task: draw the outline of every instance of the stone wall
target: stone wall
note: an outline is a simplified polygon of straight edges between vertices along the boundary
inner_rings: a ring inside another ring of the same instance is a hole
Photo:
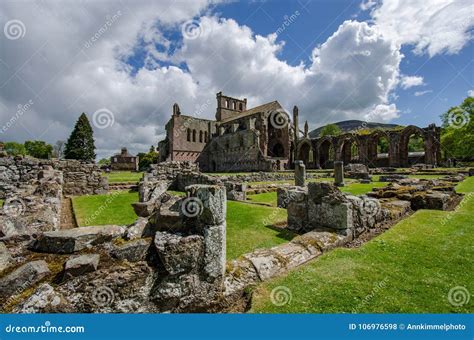
[[[5,246],[0,248],[0,258],[9,260],[0,270],[0,308],[3,312],[26,313],[121,313],[194,312],[217,311],[224,295],[224,285],[226,262],[226,191],[220,186],[195,185],[187,188],[187,197],[168,201],[164,204],[149,219],[141,218],[128,227],[115,225],[83,227],[65,230],[39,231],[31,243],[5,242]]]
[[[20,235],[27,237],[27,238],[39,232],[56,230],[60,229],[61,203],[63,183],[63,173],[48,166],[43,166],[43,168],[37,172],[37,178],[28,180],[17,187],[12,188],[4,195],[5,201],[3,207],[0,211],[0,237],[6,237],[8,238]],[[33,172],[29,172],[24,178],[29,177]]]
[[[107,178],[103,177],[98,166],[91,163],[87,163],[75,160],[41,160],[27,157],[23,158],[4,157],[0,159],[0,198],[4,197],[7,193],[24,184],[37,178],[39,173],[45,166],[50,167],[63,173],[63,186],[62,190],[64,195],[82,195],[106,193],[108,190],[108,182]]]

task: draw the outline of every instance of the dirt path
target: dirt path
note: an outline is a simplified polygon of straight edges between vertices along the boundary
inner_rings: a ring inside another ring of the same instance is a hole
[[[77,227],[77,224],[74,215],[72,207],[72,202],[71,198],[67,197],[66,197],[62,199],[61,216],[61,224],[60,229],[71,229]]]

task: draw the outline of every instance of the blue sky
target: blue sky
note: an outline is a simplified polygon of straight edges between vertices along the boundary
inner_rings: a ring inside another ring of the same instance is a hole
[[[470,93],[474,95],[473,49],[474,5],[471,0],[322,0],[266,1],[168,0],[77,1],[1,1],[0,6],[0,23],[3,27],[0,43],[0,139],[19,141],[40,139],[51,143],[66,139],[81,112],[86,112],[92,122],[99,157],[113,155],[125,144],[132,153],[144,151],[163,138],[173,103],[178,103],[184,114],[214,119],[216,94],[219,90],[228,95],[248,99],[249,108],[277,99],[288,112],[296,105],[300,108],[300,122],[307,120],[311,129],[329,123],[350,119],[417,125],[423,127],[433,122],[440,124],[439,116],[451,106],[459,104]]]
[[[241,24],[249,26],[256,34],[267,35],[275,31],[284,19],[284,16],[298,11],[302,14],[277,38],[286,42],[280,57],[292,65],[298,65],[301,61],[309,64],[312,49],[317,45],[322,43],[337,30],[338,26],[346,20],[368,21],[371,17],[367,11],[362,11],[360,7],[361,1],[324,0],[320,1],[279,1],[236,2],[217,6],[214,11],[225,17],[234,19]],[[458,54],[429,56],[429,55],[416,55],[412,50],[412,46],[403,46],[401,50],[404,56],[400,68],[402,73],[410,75],[418,75],[423,77],[425,85],[405,90],[401,89],[396,92],[398,98],[394,101],[400,111],[400,117],[390,122],[406,125],[410,124],[425,126],[433,122],[440,124],[439,115],[451,107],[460,104],[468,95],[468,91],[474,89],[474,67],[472,63],[474,58],[474,47],[471,40]],[[470,11],[472,16],[474,12],[472,5],[466,7],[466,11]],[[431,91],[419,96],[415,96],[415,92]]]

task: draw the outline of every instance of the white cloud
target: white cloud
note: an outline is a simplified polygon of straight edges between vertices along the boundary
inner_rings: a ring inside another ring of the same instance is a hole
[[[474,17],[472,13],[472,0],[389,0],[379,4],[371,13],[375,23],[385,36],[400,44],[413,44],[415,54],[422,54],[426,53],[430,56],[443,53],[452,54],[458,53],[472,37],[470,30],[474,24]]]
[[[363,11],[365,11],[375,6],[378,3],[374,0],[366,0],[361,2],[360,7]]]
[[[434,92],[431,90],[426,90],[424,91],[418,91],[414,92],[414,95],[418,97],[418,96],[422,96],[426,94]]]
[[[335,121],[350,118],[362,118],[370,111],[376,112],[374,119],[385,120],[396,116],[396,110],[392,110],[388,115],[376,106],[388,104],[388,95],[398,82],[398,72],[401,55],[394,45],[382,37],[377,30],[364,23],[349,21],[344,22],[328,40],[312,52],[312,64],[307,67],[303,65],[291,66],[277,57],[284,44],[275,41],[275,35],[264,36],[254,35],[248,27],[240,26],[232,19],[218,19],[214,17],[201,18],[204,26],[209,28],[209,33],[185,42],[179,57],[186,62],[194,78],[199,80],[199,84],[209,88],[211,94],[221,89],[228,94],[248,97],[251,105],[277,99],[287,108],[298,105],[303,119],[307,119],[313,124],[322,124],[327,121]],[[224,36],[234,38],[220,39]]]
[[[401,79],[400,86],[404,89],[408,89],[412,87],[424,85],[423,78],[424,77],[418,76],[407,76],[405,75],[401,77]]]
[[[469,90],[468,93],[469,98],[470,97],[474,97],[474,90]]]
[[[307,64],[291,65],[279,57],[284,45],[275,34],[265,36],[255,35],[249,27],[243,26],[231,19],[222,19],[212,16],[207,1],[180,2],[178,1],[135,1],[132,8],[117,2],[68,2],[66,6],[55,1],[29,2],[1,2],[0,7],[0,23],[16,18],[25,24],[27,34],[19,40],[2,39],[0,53],[0,126],[10,121],[16,114],[19,104],[35,102],[0,138],[6,140],[43,139],[53,143],[58,139],[66,139],[80,113],[85,111],[92,119],[92,113],[104,107],[114,113],[114,125],[105,129],[94,129],[99,156],[111,155],[122,146],[128,146],[131,152],[145,151],[162,136],[174,102],[178,102],[183,113],[202,112],[204,118],[214,118],[215,93],[221,90],[230,95],[248,98],[249,107],[277,99],[288,109],[298,104],[301,116],[313,126],[346,119],[369,119],[375,121],[388,121],[400,115],[394,102],[397,85],[409,87],[423,84],[423,78],[416,76],[400,76],[399,68],[402,57],[399,48],[400,42],[418,44],[417,40],[407,40],[403,29],[401,39],[394,39],[387,28],[385,5],[374,10],[376,25],[347,20],[324,42],[312,51],[312,58]],[[201,29],[178,45],[165,32],[181,32],[180,24],[200,16]],[[429,40],[423,49],[438,51],[433,41]],[[108,26],[107,21],[119,11],[121,15]],[[128,58],[134,59],[135,68],[127,62]],[[441,13],[456,13],[442,8]],[[413,8],[415,2],[408,2],[408,7]],[[174,67],[183,64],[188,68]],[[432,20],[439,21],[432,13]]]

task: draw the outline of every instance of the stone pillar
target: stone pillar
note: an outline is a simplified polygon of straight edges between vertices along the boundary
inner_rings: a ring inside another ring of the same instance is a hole
[[[305,182],[306,172],[304,163],[300,160],[296,161],[295,162],[295,185],[298,186],[305,186]]]
[[[336,186],[344,186],[344,173],[343,162],[341,161],[335,161],[334,164],[334,174],[335,182],[334,182]]]
[[[226,264],[226,191],[224,186],[210,185],[193,185],[186,187],[187,197],[180,201],[179,212],[181,219],[181,225],[165,232],[159,231],[155,234],[154,242],[160,262],[160,269],[162,273],[154,285],[151,295],[160,311],[179,312],[200,312],[205,311],[222,299],[224,290],[224,279]]]

